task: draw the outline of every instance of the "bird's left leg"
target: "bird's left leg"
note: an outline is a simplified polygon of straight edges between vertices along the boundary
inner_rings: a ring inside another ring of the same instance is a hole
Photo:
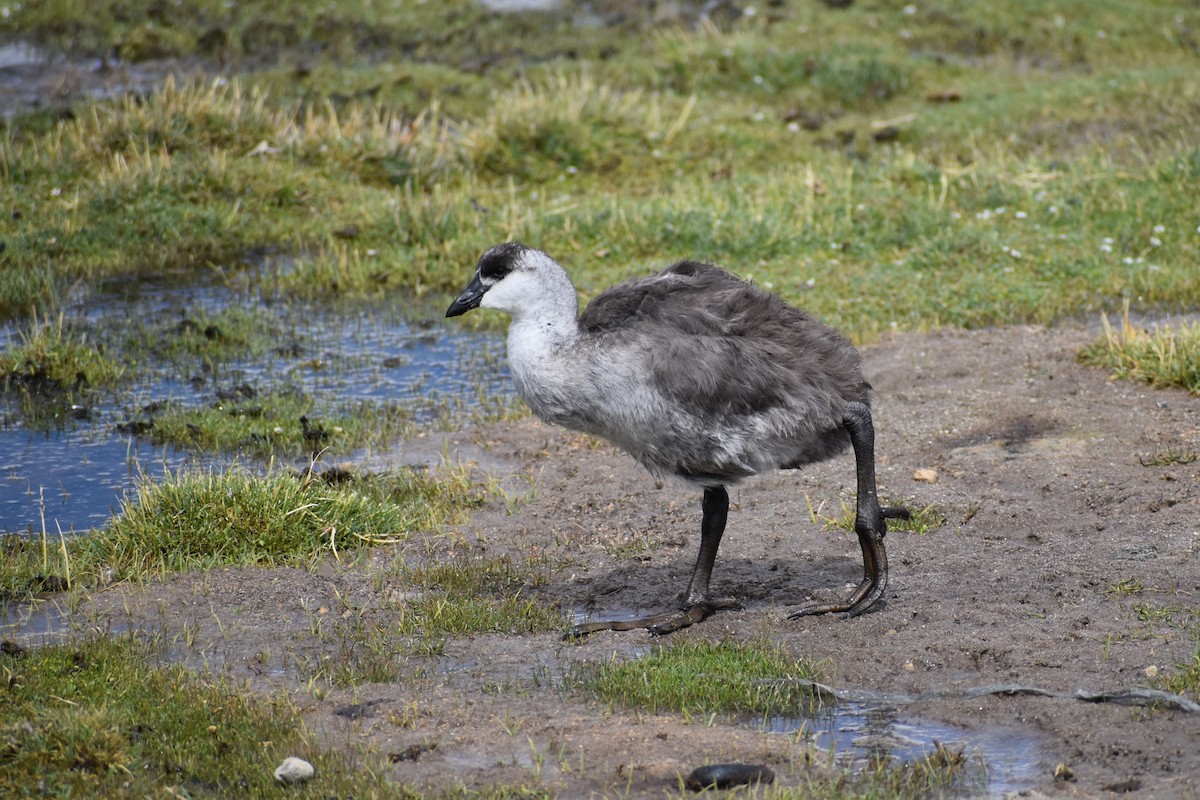
[[[702,506],[701,541],[699,553],[685,596],[684,607],[680,610],[635,619],[581,623],[573,627],[564,638],[573,638],[604,630],[624,631],[644,628],[654,635],[664,635],[700,622],[716,611],[739,607],[732,599],[712,599],[709,587],[713,566],[726,523],[729,504],[728,491],[723,487],[705,488]]]
[[[877,602],[886,590],[888,575],[888,565],[884,539],[886,532],[886,519],[911,519],[910,511],[901,507],[881,507],[878,500],[875,472],[874,443],[874,432],[869,408],[865,404],[854,402],[848,405],[844,413],[843,423],[850,436],[856,459],[857,494],[855,528],[863,554],[864,576],[858,587],[845,602],[809,605],[790,615],[790,619],[828,613],[840,613],[851,617],[861,614]]]

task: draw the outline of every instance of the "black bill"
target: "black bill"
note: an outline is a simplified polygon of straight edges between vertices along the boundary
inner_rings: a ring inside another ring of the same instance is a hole
[[[460,315],[479,306],[482,297],[487,290],[477,273],[472,281],[452,303],[446,313],[446,317],[452,317]]]

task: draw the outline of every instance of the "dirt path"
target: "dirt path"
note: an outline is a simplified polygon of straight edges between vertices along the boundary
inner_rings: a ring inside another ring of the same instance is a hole
[[[1200,463],[1142,467],[1137,459],[1166,449],[1200,451],[1200,398],[1107,379],[1103,372],[1077,365],[1073,353],[1090,337],[1079,330],[1020,329],[901,336],[864,352],[874,387],[882,493],[920,506],[935,503],[949,521],[929,534],[890,533],[892,581],[883,606],[859,619],[787,621],[787,608],[811,598],[838,599],[861,574],[854,535],[819,531],[806,503],[832,517],[854,489],[850,455],[814,469],[764,478],[736,490],[713,588],[743,599],[745,611],[725,612],[676,637],[772,637],[794,653],[825,665],[831,685],[905,696],[1019,682],[1061,692],[1144,687],[1194,654],[1200,585]],[[747,724],[605,710],[553,687],[573,662],[634,655],[653,644],[646,633],[601,633],[573,646],[550,636],[453,638],[439,655],[404,664],[412,679],[332,691],[320,701],[300,692],[307,717],[327,745],[364,745],[395,757],[394,778],[414,786],[508,782],[560,787],[566,797],[611,794],[658,798],[695,765],[730,760],[771,764],[785,786],[800,783],[821,763],[798,737],[763,733]],[[569,566],[552,572],[543,591],[563,607],[604,613],[671,607],[679,598],[694,560],[700,499],[679,486],[659,486],[625,455],[529,420],[451,436],[451,452],[498,475],[537,474],[537,491],[514,512],[494,501],[457,532],[480,553],[545,551]],[[1200,797],[1200,714],[1033,696],[988,696],[879,707],[880,734],[899,739],[907,721],[983,750],[994,780],[978,784],[981,795],[1018,787],[1049,796],[1086,797],[1133,790],[1141,797]],[[313,617],[351,605],[387,618],[397,600],[358,570],[220,571],[178,578],[144,590],[116,589],[97,595],[89,612],[115,624],[189,630],[193,660],[266,687],[286,680],[280,657],[329,658],[330,644],[311,637]],[[917,469],[937,470],[936,484],[914,481]]]

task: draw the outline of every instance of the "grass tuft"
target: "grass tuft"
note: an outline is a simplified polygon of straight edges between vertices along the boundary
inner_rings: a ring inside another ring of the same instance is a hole
[[[367,546],[401,543],[416,531],[428,531],[455,519],[480,500],[477,490],[462,470],[447,469],[434,473],[411,470],[364,476],[331,484],[314,475],[297,476],[276,471],[260,476],[235,466],[219,473],[180,472],[159,482],[144,481],[111,522],[91,535],[70,539],[59,552],[12,537],[0,573],[0,589],[11,599],[42,590],[51,579],[55,589],[66,588],[68,574],[85,584],[126,579],[144,580],[147,576],[233,565],[313,564],[319,558],[353,552]]]
[[[1198,646],[1190,661],[1178,663],[1158,683],[1160,687],[1166,691],[1200,700],[1200,648]]]
[[[1116,378],[1145,382],[1158,388],[1181,388],[1194,395],[1200,395],[1200,324],[1160,327],[1152,332],[1131,325],[1127,305],[1119,332],[1113,329],[1107,318],[1103,318],[1104,332],[1100,339],[1084,348],[1079,355],[1080,360],[1084,363],[1109,369]]]
[[[403,576],[414,588],[405,602],[401,603],[397,624],[401,633],[425,638],[490,633],[520,634],[564,629],[566,624],[560,608],[538,597],[537,588],[543,584],[552,565],[543,558],[537,557],[518,562],[506,556],[484,558],[461,556],[424,566],[404,567]]]
[[[947,520],[945,514],[934,504],[918,507],[899,499],[889,498],[881,500],[881,505],[906,507],[910,510],[911,520],[893,519],[887,521],[888,530],[894,531],[899,530],[924,534],[941,527]],[[811,519],[822,524],[825,531],[835,531],[839,530],[854,531],[856,511],[855,504],[842,500],[840,504],[840,513],[833,517],[825,517],[811,507],[811,500],[809,500],[809,511]]]
[[[107,347],[94,339],[85,327],[68,324],[61,314],[55,320],[41,321],[35,316],[26,330],[19,334],[0,354],[0,388],[7,392],[19,392],[25,400],[25,406],[36,419],[38,409],[48,409],[51,414],[64,412],[62,408],[92,392],[116,386],[126,374],[125,365],[109,354]]]
[[[656,649],[643,657],[627,661],[611,661],[587,668],[573,677],[575,684],[601,701],[615,705],[644,708],[654,713],[669,711],[702,716],[718,713],[780,714],[810,710],[814,702],[812,689],[790,682],[795,679],[812,679],[818,674],[816,668],[809,663],[795,658],[778,646],[762,641],[742,642],[728,640],[717,643],[683,641]]]

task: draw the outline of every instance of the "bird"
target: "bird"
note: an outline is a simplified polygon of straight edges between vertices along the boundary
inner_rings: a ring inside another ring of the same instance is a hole
[[[805,605],[789,618],[823,614],[857,616],[873,606],[887,589],[886,519],[909,519],[907,508],[881,506],[877,495],[870,385],[862,374],[860,354],[845,336],[779,297],[714,264],[684,259],[650,276],[631,279],[600,292],[580,315],[576,289],[564,268],[545,252],[519,242],[506,242],[487,249],[479,258],[473,278],[447,309],[446,317],[456,317],[476,308],[495,309],[511,316],[506,345],[510,372],[518,393],[536,416],[548,423],[598,436],[627,452],[656,477],[673,478],[702,491],[699,553],[680,608],[635,619],[576,623],[566,636],[582,636],[602,630],[644,629],[659,636],[696,624],[719,610],[740,607],[735,599],[714,597],[709,583],[729,510],[728,487],[754,475],[822,462],[852,447],[855,456],[857,485],[855,528],[863,555],[864,577],[846,601]]]

